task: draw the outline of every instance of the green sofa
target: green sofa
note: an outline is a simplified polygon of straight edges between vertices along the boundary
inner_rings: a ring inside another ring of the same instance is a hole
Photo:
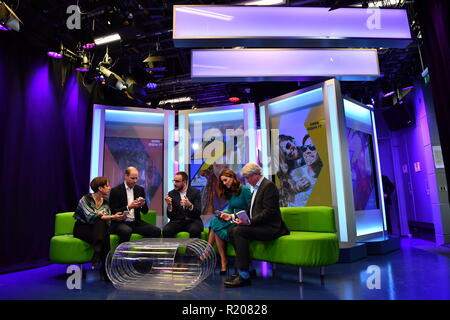
[[[73,217],[74,212],[65,212],[56,214],[55,219],[55,232],[50,242],[50,262],[58,264],[79,264],[91,262],[93,255],[93,250],[90,244],[73,236],[73,228],[76,220]],[[156,211],[150,209],[147,214],[141,214],[141,219],[149,224],[156,225]],[[110,245],[112,250],[115,250],[119,243],[119,237],[115,234],[110,234]],[[176,237],[179,238],[189,238],[189,233],[185,232],[179,232]],[[201,238],[207,241],[208,237],[208,229],[204,229],[202,233]],[[133,241],[143,238],[141,235],[133,233],[130,240]]]
[[[299,282],[303,282],[301,267],[320,267],[320,274],[324,277],[324,267],[336,263],[339,258],[339,241],[336,232],[334,213],[334,209],[330,207],[318,206],[316,207],[282,207],[281,212],[282,218],[290,232],[290,234],[271,241],[251,241],[250,248],[252,259],[276,263],[291,265],[299,267]],[[231,256],[235,256],[234,248],[230,243],[227,247],[227,255]]]

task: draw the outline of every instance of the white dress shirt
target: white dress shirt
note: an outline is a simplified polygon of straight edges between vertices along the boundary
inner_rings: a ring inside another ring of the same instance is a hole
[[[129,213],[127,216],[125,221],[134,221],[135,219],[134,213],[134,209],[129,209],[128,207],[129,203],[130,205],[134,200],[134,192],[133,188],[129,188],[126,183],[127,182],[124,182],[127,195],[127,201],[128,205],[127,206],[127,211],[128,209]]]
[[[253,188],[254,190],[252,194],[251,204],[250,209],[250,213],[249,211],[250,218],[252,218],[252,214],[253,204],[256,197],[257,192],[264,178],[264,176],[260,178],[257,183]]]

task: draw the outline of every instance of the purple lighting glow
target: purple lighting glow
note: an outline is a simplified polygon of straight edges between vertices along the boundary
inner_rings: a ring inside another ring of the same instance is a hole
[[[395,92],[396,91],[392,91],[387,93],[382,97],[387,97],[392,96]]]
[[[93,48],[97,45],[95,43],[88,43],[84,45],[83,44],[83,49],[84,49],[88,50]]]
[[[151,90],[153,90],[157,88],[159,86],[155,83],[147,83],[146,87]]]
[[[90,69],[82,68],[77,68],[74,70],[81,72],[88,72],[89,70]]]
[[[48,55],[49,56],[56,59],[62,59],[63,57],[63,55],[59,53],[55,52],[49,52],[47,53]]]
[[[0,24],[0,31],[9,31],[9,29]]]

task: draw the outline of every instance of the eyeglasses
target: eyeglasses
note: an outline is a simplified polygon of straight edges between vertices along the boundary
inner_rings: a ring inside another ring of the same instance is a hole
[[[173,180],[174,183],[179,183],[183,181],[184,180]]]
[[[316,149],[316,147],[314,145],[310,144],[308,145],[302,146],[300,147],[302,151],[302,152],[306,152],[307,148],[308,149],[311,151],[315,151]]]
[[[293,143],[288,142],[288,144],[287,142],[285,146],[287,149],[291,149],[292,147],[296,147]]]
[[[290,142],[286,142],[286,144],[284,146],[285,150],[286,149],[296,148],[297,147],[294,143]]]

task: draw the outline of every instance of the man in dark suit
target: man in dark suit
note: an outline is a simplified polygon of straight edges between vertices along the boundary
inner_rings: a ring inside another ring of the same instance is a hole
[[[270,181],[262,176],[262,170],[260,166],[255,163],[247,163],[242,170],[242,176],[252,185],[254,189],[250,206],[247,211],[250,221],[242,220],[231,214],[222,214],[221,218],[225,220],[233,220],[238,226],[229,229],[228,234],[231,242],[234,246],[236,253],[235,266],[240,273],[224,283],[226,287],[241,287],[251,284],[250,277],[249,267],[251,260],[250,255],[249,244],[250,240],[269,241],[274,240],[281,236],[290,234],[281,217],[279,205],[279,192],[275,185]]]
[[[119,243],[125,242],[129,241],[132,233],[137,233],[148,238],[159,238],[161,234],[161,230],[157,227],[142,221],[140,214],[147,214],[148,210],[148,207],[145,200],[145,192],[144,188],[136,184],[139,178],[139,171],[134,167],[128,167],[125,171],[125,181],[112,189],[110,193],[109,203],[112,214],[119,212],[128,212],[126,219],[123,221],[112,221],[111,224],[110,232],[119,235]]]
[[[170,222],[164,226],[162,233],[164,238],[172,238],[179,232],[185,231],[189,233],[191,238],[199,238],[204,227],[200,217],[201,213],[201,195],[199,190],[188,185],[188,175],[184,172],[176,172],[174,179],[174,188],[165,198],[167,205],[167,215],[170,220]]]

